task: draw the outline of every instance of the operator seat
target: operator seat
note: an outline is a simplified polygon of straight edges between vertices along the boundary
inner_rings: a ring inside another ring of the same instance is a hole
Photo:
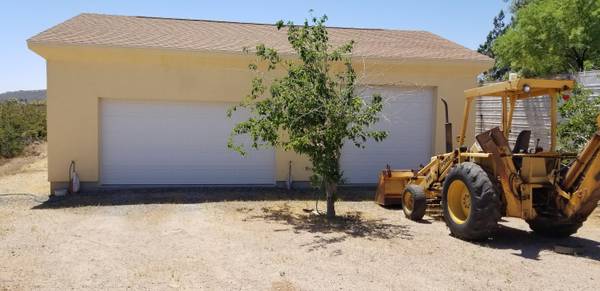
[[[528,152],[531,136],[531,131],[529,130],[524,130],[519,133],[519,134],[515,142],[515,144],[512,153],[526,153]]]
[[[524,130],[519,133],[519,134],[515,142],[515,144],[512,153],[526,153],[528,152],[531,136],[531,131],[529,130]],[[522,165],[522,157],[513,157],[513,162],[516,168],[516,169],[520,169]]]

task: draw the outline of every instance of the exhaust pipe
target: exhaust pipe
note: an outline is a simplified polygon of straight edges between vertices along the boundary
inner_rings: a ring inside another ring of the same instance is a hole
[[[452,123],[449,122],[448,105],[445,99],[441,98],[442,102],[444,103],[445,111],[445,117],[446,121],[445,126],[445,135],[446,153],[449,153],[453,151],[453,138],[452,127]]]

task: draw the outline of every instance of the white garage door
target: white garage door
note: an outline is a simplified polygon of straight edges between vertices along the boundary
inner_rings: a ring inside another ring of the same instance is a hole
[[[232,104],[200,102],[159,102],[103,100],[101,106],[101,180],[102,184],[274,184],[274,150],[249,151],[246,157],[227,149],[227,140],[231,129],[237,121],[242,120],[241,114],[236,113],[233,120],[226,117],[226,110]]]
[[[433,108],[433,89],[429,87],[405,87],[383,86],[371,86],[361,89],[361,95],[367,99],[375,93],[379,93],[383,97],[384,107],[381,120],[374,128],[388,131],[388,137],[382,142],[369,141],[364,149],[360,149],[348,142],[344,147],[341,159],[341,165],[347,184],[369,184],[377,182],[378,174],[388,164],[397,169],[415,169],[421,164],[426,164],[429,160],[432,152],[433,124],[435,118]]]

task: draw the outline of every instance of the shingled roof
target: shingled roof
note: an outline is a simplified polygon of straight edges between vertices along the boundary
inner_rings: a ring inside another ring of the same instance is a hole
[[[241,52],[244,47],[253,47],[260,43],[276,48],[280,53],[289,54],[293,52],[287,41],[287,36],[285,30],[278,31],[274,25],[250,23],[132,16],[123,16],[92,14],[81,14],[28,39],[29,44],[88,46],[169,49],[193,51],[228,52]],[[474,62],[491,62],[490,58],[434,34],[424,31],[328,27],[330,39],[335,46],[351,40],[356,41],[354,56],[369,58],[451,60]]]

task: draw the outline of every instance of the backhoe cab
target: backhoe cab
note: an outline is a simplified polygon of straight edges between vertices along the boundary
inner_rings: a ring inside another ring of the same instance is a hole
[[[430,163],[417,170],[394,170],[389,167],[381,172],[375,200],[382,205],[402,204],[405,216],[416,221],[422,218],[428,206],[441,206],[444,219],[453,235],[466,240],[478,240],[487,238],[492,234],[502,216],[515,217],[525,219],[535,233],[551,236],[567,236],[574,234],[596,207],[600,198],[600,130],[598,130],[580,153],[560,153],[556,151],[557,129],[557,99],[560,93],[573,89],[574,81],[562,80],[517,79],[465,90],[466,101],[462,125],[458,139],[458,146],[454,149],[452,141],[452,125],[446,120],[446,141],[447,153],[432,157]],[[513,146],[509,145],[508,136],[511,129],[516,100],[529,98],[548,95],[551,100],[551,148],[530,147],[531,131],[520,132]],[[475,143],[468,148],[465,144],[469,112],[474,100],[482,96],[494,96],[502,101],[501,126],[477,135]],[[600,115],[597,123],[600,129]]]

